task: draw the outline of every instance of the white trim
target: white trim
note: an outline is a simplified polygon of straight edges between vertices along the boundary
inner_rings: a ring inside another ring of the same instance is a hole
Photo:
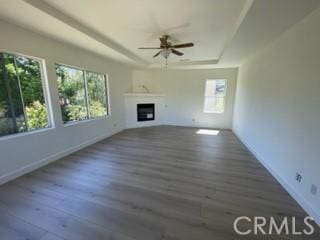
[[[123,96],[130,97],[164,97],[167,95],[160,93],[132,93],[128,92],[123,94],[125,95]]]
[[[37,134],[43,132],[45,132],[50,131],[55,129],[51,127],[47,127],[45,128],[38,129],[22,132],[16,133],[0,136],[0,142],[3,141],[9,140],[11,139],[18,138],[30,135]]]
[[[77,120],[71,121],[64,123],[63,123],[62,127],[66,127],[76,125],[83,123],[87,123],[93,121],[104,119],[107,119],[111,117],[111,115],[102,115],[104,116],[100,116],[88,119]]]
[[[40,71],[42,83],[42,88],[44,93],[45,103],[47,110],[48,123],[49,127],[54,128],[55,128],[56,124],[54,120],[53,105],[52,107],[53,103],[51,97],[51,93],[50,89],[46,62],[44,59],[39,59],[40,65]]]
[[[103,76],[105,76],[106,92],[107,97],[106,95],[107,107],[106,105],[107,109],[107,116],[111,116],[111,106],[110,99],[111,101],[110,95],[110,91],[109,87],[110,85],[109,80],[109,76],[107,73]]]
[[[30,55],[15,51],[9,50],[2,48],[0,48],[0,52],[9,54],[14,55],[20,55],[20,56],[33,59],[37,61],[46,61],[43,58],[39,57],[37,57]]]
[[[252,153],[255,157],[272,175],[281,185],[291,196],[310,216],[314,218],[315,222],[319,225],[320,225],[320,214],[308,201],[305,197],[298,192],[285,180],[270,166],[264,158],[253,149],[253,147],[238,134],[234,128],[233,132],[237,137]]]
[[[52,155],[45,158],[32,163],[13,171],[1,176],[0,177],[0,185],[13,180],[21,176],[37,169],[50,163],[60,159],[75,152],[80,150],[97,142],[104,139],[109,137],[125,129],[121,129],[110,134],[110,133],[98,136],[92,139],[78,145]]]

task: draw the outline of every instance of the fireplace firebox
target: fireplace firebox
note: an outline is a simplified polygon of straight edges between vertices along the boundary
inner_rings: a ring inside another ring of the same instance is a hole
[[[151,121],[155,119],[155,104],[149,103],[147,104],[137,104],[137,121]]]

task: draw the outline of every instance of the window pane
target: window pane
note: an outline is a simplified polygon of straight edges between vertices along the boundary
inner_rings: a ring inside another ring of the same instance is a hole
[[[5,135],[19,132],[23,132],[27,130],[24,112],[21,95],[17,75],[16,68],[13,55],[2,54],[1,65],[2,63],[1,90],[2,94],[1,101],[1,111],[2,113],[0,127],[1,135]]]
[[[33,130],[41,128],[48,127],[48,116],[46,108],[41,76],[41,67],[39,62],[30,58],[20,56],[12,54],[0,53],[0,135],[5,135]]]
[[[215,94],[215,80],[208,80],[206,81],[205,92],[205,96],[214,96]]]
[[[83,71],[78,69],[68,67],[60,65],[56,65],[56,73],[58,77],[58,81],[59,101],[62,113],[62,117],[64,122],[76,121],[86,119],[88,118],[88,114],[86,104],[86,98]]]
[[[225,80],[207,80],[206,83],[205,92],[205,96],[224,96],[225,94]]]
[[[213,112],[215,100],[215,97],[205,97],[204,111],[207,112]]]
[[[44,128],[48,127],[48,116],[42,82],[41,75],[40,63],[33,59],[20,56],[16,57],[17,70],[18,70],[21,89],[23,100],[23,105],[24,103],[28,130],[32,130],[37,129]]]
[[[226,91],[226,80],[208,80],[206,81],[205,90],[205,91],[204,112],[211,113],[223,113],[224,111],[224,99]]]
[[[91,118],[93,118],[107,115],[107,109],[106,82],[105,75],[100,74],[92,72],[86,71],[87,87],[88,94],[89,114]]]
[[[15,124],[16,126],[15,118],[12,118],[12,114],[8,99],[8,93],[7,89],[8,83],[8,77],[7,73],[5,69],[5,63],[3,54],[0,54],[0,106],[0,136],[10,134],[16,132],[16,129]]]
[[[224,97],[205,97],[205,99],[204,112],[211,113],[223,113],[224,111]]]
[[[225,94],[225,80],[215,80],[216,84],[215,89],[215,94],[219,96],[224,96]]]

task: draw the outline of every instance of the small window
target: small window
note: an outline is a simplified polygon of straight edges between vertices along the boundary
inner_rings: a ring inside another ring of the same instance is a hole
[[[205,113],[223,113],[224,111],[225,105],[226,85],[226,80],[207,80],[206,83],[205,89],[204,110]]]
[[[61,109],[63,122],[65,123],[100,117],[108,115],[107,86],[106,76],[105,75],[81,69],[56,64],[56,72],[58,79],[59,102]]]
[[[0,53],[0,136],[32,131],[49,127],[49,122],[42,77],[42,62],[32,58],[14,54],[6,53]]]

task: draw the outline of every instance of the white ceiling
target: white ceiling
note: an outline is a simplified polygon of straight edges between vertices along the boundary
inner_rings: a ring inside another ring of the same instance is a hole
[[[164,34],[169,34],[173,43],[193,42],[195,47],[180,50],[186,54],[181,57],[170,55],[169,63],[172,67],[187,68],[194,68],[231,67],[240,65],[242,61],[258,48],[270,42],[317,7],[319,6],[319,0],[197,0],[60,0],[1,0],[0,18],[31,30],[74,45],[115,60],[143,67],[163,67],[164,60],[161,56],[153,59],[156,50],[138,50],[138,47],[159,47],[159,37]]]
[[[158,47],[160,43],[158,37],[164,34],[169,34],[175,43],[194,42],[195,48],[184,49],[185,56],[182,58],[188,58],[193,61],[204,60],[214,60],[218,59],[227,42],[233,34],[235,27],[244,4],[245,0],[169,0],[97,0],[93,1],[83,0],[76,0],[77,4],[72,0],[44,0],[49,4],[55,7],[60,11],[93,29],[121,45],[148,62],[163,62],[162,58],[151,58],[157,50],[138,50],[138,47],[145,46]],[[176,61],[180,58],[173,58],[174,54],[169,60]]]

